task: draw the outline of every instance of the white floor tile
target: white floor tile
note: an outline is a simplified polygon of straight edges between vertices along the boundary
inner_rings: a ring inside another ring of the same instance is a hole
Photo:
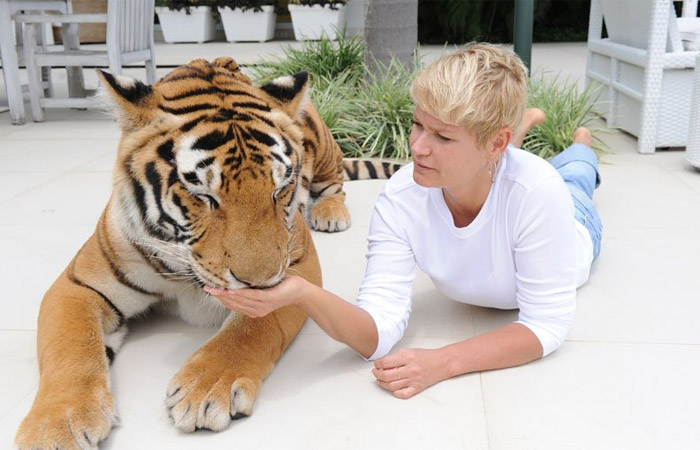
[[[115,142],[112,150],[106,154],[95,159],[75,169],[76,171],[83,172],[108,172],[112,173],[117,159],[117,152],[118,146],[117,142]]]
[[[106,140],[117,140],[120,136],[120,131],[115,121],[109,117],[103,112],[91,110],[48,109],[46,113],[46,120],[41,123],[33,123],[30,118],[27,123],[21,126],[15,126],[7,133],[1,136],[4,140],[68,140],[83,139]]]
[[[620,231],[632,228],[639,229],[662,228],[666,230],[688,229],[700,225],[700,198],[697,191],[676,176],[661,168],[653,161],[654,155],[629,155],[619,156],[609,155],[604,158],[609,163],[600,166],[602,185],[595,191],[594,199],[598,207],[604,226],[604,233],[608,230]]]
[[[58,175],[50,173],[45,172],[41,173],[19,172],[0,172],[0,203],[25,192],[33,189],[51,180]]]
[[[21,195],[14,197],[0,204],[0,225],[68,225],[85,224],[96,225],[97,221],[109,198],[112,179],[110,172],[71,172],[64,174],[57,178]]]
[[[38,372],[36,360],[36,344],[35,331],[10,331],[0,330],[0,367],[4,367],[0,374],[0,441],[4,448],[10,448],[18,425],[28,410],[27,405],[31,404],[38,385]]]
[[[664,169],[681,180],[690,187],[697,193],[700,193],[700,170],[689,163],[686,159],[686,152],[681,149],[680,151],[671,151],[657,152],[654,156],[655,162]]]
[[[376,385],[370,371],[371,365],[350,350],[325,336],[298,336],[263,385],[252,416],[235,422],[221,434],[201,430],[188,436],[178,432],[167,417],[163,401],[167,383],[192,352],[208,338],[211,332],[188,327],[175,319],[155,318],[136,324],[114,363],[112,383],[121,422],[101,448],[110,449],[135,448],[169,448],[173,449],[230,448],[233,441],[237,448],[340,449],[373,448],[393,448],[488,449],[479,375],[465,376],[442,383],[407,401],[398,400]],[[15,405],[0,420],[0,432],[10,437],[30,406],[35,389],[29,384],[30,395],[16,395]],[[414,340],[412,345],[429,347],[444,344],[438,340]],[[25,338],[20,351],[34,353],[30,340]],[[36,379],[30,373],[26,379]]]
[[[538,362],[521,367],[481,374],[491,450],[528,449],[538,450],[589,449],[644,450],[696,448],[700,438],[697,418],[700,414],[700,392],[697,388],[697,374],[700,369],[700,346],[572,343],[566,349]]]
[[[577,316],[569,337],[574,340],[600,340],[613,341],[700,344],[700,330],[697,319],[700,315],[700,304],[697,293],[697,269],[700,265],[700,241],[697,237],[697,230],[633,230],[616,233],[610,232],[604,239],[600,258],[597,262],[587,284],[579,291]]]
[[[33,138],[31,139],[0,139],[0,173],[14,172],[19,173],[40,173],[59,174],[89,163],[101,157],[116,152],[117,140],[85,140],[81,139],[69,140],[40,140]]]
[[[0,226],[0,247],[2,254],[0,261],[0,283],[3,287],[4,300],[0,302],[0,329],[20,329],[31,330],[36,328],[39,306],[45,292],[64,270],[70,261],[94,230],[94,224],[55,225],[45,226],[31,225],[16,225]]]

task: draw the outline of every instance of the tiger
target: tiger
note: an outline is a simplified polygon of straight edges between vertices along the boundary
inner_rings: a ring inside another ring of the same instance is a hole
[[[14,443],[18,449],[97,448],[119,419],[109,385],[109,367],[127,335],[127,320],[152,310],[169,312],[196,326],[219,328],[210,340],[189,357],[167,386],[165,404],[174,426],[186,433],[202,428],[221,432],[235,419],[250,415],[262,383],[307,319],[305,313],[295,306],[287,306],[255,320],[228,310],[202,289],[207,286],[225,289],[272,287],[290,272],[321,286],[322,273],[309,228],[333,233],[347,229],[352,221],[344,202],[343,180],[390,176],[400,165],[344,160],[340,149],[308,97],[309,75],[305,72],[281,77],[261,86],[254,86],[234,59],[224,56],[211,62],[199,59],[174,70],[151,86],[130,77],[98,70],[104,98],[111,104],[121,131],[110,197],[93,233],[42,298],[38,321],[37,344],[40,383],[33,405],[17,431]]]

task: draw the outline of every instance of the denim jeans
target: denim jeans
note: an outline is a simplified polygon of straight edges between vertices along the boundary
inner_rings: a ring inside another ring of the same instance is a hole
[[[598,256],[600,252],[602,233],[602,223],[592,199],[594,190],[600,183],[600,176],[598,170],[597,158],[595,152],[585,144],[575,143],[549,161],[562,177],[571,193],[575,208],[575,218],[589,231],[593,244],[594,261]]]

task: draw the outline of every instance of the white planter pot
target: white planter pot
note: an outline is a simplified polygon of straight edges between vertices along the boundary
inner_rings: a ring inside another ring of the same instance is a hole
[[[242,41],[253,41],[264,42],[273,38],[275,29],[276,14],[272,5],[262,6],[263,11],[257,13],[251,9],[243,11],[239,8],[231,9],[227,7],[221,8],[217,8],[221,17],[225,32],[227,41],[231,42]]]
[[[330,5],[315,5],[311,6],[305,5],[296,5],[290,4],[288,7],[292,20],[295,38],[297,40],[318,40],[325,36],[329,39],[336,40],[336,29],[342,33],[345,26],[345,5],[341,4],[336,5],[337,9],[334,10],[330,9]]]
[[[184,42],[195,42],[200,43],[215,39],[216,25],[214,17],[214,12],[210,6],[190,7],[191,14],[187,15],[184,10],[177,11],[164,7],[156,7],[155,10],[158,16],[161,26],[165,42],[169,43]]]

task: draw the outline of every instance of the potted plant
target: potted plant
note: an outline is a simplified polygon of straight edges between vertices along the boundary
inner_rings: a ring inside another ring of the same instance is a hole
[[[322,38],[335,39],[338,33],[342,34],[345,26],[345,5],[348,0],[289,0],[288,8],[291,15],[295,38],[297,40],[318,40]]]
[[[211,6],[211,0],[156,0],[156,10],[163,33],[164,39],[166,43],[187,42],[195,42],[200,43],[215,39],[216,25],[213,10]]]
[[[214,0],[221,18],[226,36],[227,41],[231,42],[240,41],[255,41],[262,42],[267,41],[273,38],[275,29],[276,15],[274,4],[274,0]]]

